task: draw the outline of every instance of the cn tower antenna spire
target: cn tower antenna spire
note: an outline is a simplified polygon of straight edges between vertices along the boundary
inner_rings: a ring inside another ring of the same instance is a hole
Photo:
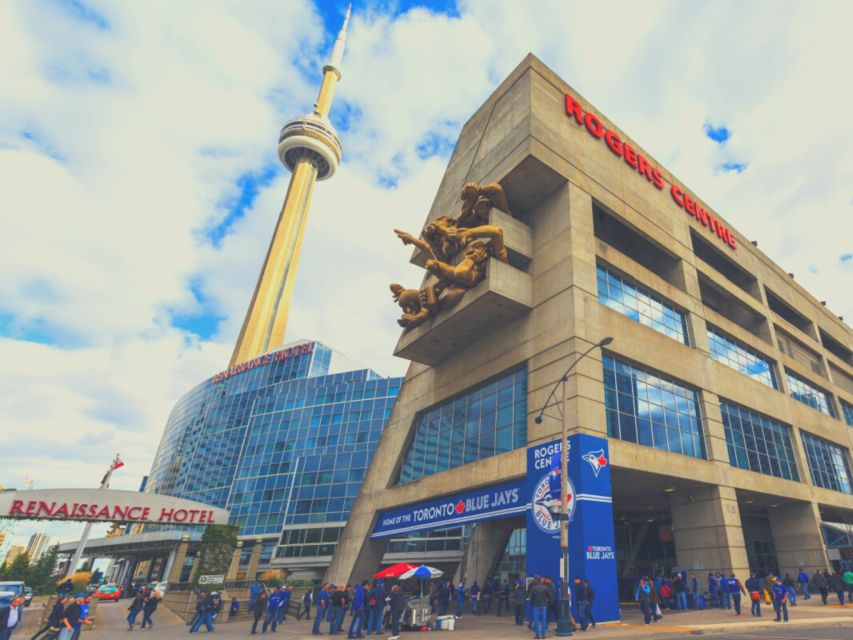
[[[315,182],[327,179],[333,176],[342,157],[342,146],[337,133],[328,118],[336,87],[342,76],[340,68],[344,52],[351,9],[349,5],[340,31],[333,46],[329,61],[323,68],[323,79],[313,112],[290,121],[282,129],[279,137],[278,154],[281,161],[292,173],[291,179],[274,234],[229,365],[234,366],[251,360],[284,344],[285,331],[295,284],[295,277],[311,198]]]

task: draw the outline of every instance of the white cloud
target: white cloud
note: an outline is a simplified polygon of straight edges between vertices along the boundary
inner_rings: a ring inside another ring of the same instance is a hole
[[[202,12],[192,3],[90,3],[109,22],[107,30],[73,17],[59,3],[0,3],[3,93],[0,99],[0,184],[4,196],[0,219],[0,325],[12,338],[0,341],[0,432],[19,434],[19,455],[0,470],[0,484],[15,485],[27,474],[43,486],[92,485],[116,450],[129,459],[115,486],[132,489],[148,469],[169,410],[179,396],[227,363],[286,189],[288,174],[279,172],[216,248],[203,235],[224,219],[239,176],[275,165],[276,133],[286,118],[308,110],[316,95],[320,67],[333,34],[324,33],[315,8],[306,2],[206,2]],[[714,3],[537,3],[535,12],[526,4],[469,1],[460,5],[458,18],[416,9],[397,15],[356,5],[333,116],[348,112],[344,163],[336,177],[316,187],[287,338],[316,337],[385,374],[401,374],[406,364],[390,356],[399,334],[387,285],[392,281],[415,284],[421,276],[391,232],[395,226],[417,231],[437,189],[445,159],[418,152],[418,145],[436,137],[454,141],[460,126],[528,51],[535,53],[750,238],[838,314],[853,317],[849,263],[844,272],[839,255],[851,252],[851,94],[841,62],[853,58],[845,28],[853,17],[847,4]],[[169,310],[225,316],[218,335],[202,342],[170,325]],[[707,119],[733,132],[724,147],[709,140],[701,128]],[[749,163],[743,174],[721,173],[715,168],[728,160]],[[25,341],[36,334],[51,336],[58,346]],[[379,176],[397,179],[396,189],[380,187]],[[191,281],[206,295],[205,307],[193,296]]]

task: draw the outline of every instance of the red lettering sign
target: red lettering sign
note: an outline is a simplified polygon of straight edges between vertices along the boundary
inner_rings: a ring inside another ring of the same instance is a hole
[[[621,140],[616,133],[606,128],[598,117],[590,112],[584,112],[582,105],[571,95],[565,94],[565,109],[567,116],[573,117],[578,126],[584,126],[590,135],[597,139],[602,139],[613,154],[623,158],[624,162],[646,178],[656,188],[661,191],[666,185],[661,171],[639,153],[629,144]],[[679,207],[707,227],[732,249],[738,248],[734,237],[721,221],[703,208],[679,186],[672,184],[670,190],[673,199]]]
[[[314,343],[304,343],[302,344],[269,354],[265,354],[254,359],[237,365],[215,375],[210,379],[214,383],[218,383],[228,379],[233,376],[238,374],[261,366],[265,366],[272,362],[278,362],[286,360],[296,356],[308,354],[313,352]]]

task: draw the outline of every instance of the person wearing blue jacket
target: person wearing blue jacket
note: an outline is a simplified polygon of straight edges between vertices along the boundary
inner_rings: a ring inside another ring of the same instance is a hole
[[[278,612],[282,597],[278,587],[273,587],[268,600],[266,616],[262,628],[262,633],[265,633],[270,626],[274,633],[277,629],[278,619]]]
[[[456,590],[456,613],[455,617],[458,619],[462,618],[464,602],[465,593],[464,582],[460,582]]]
[[[809,582],[809,574],[800,567],[798,577],[798,581],[801,587],[801,592],[804,600],[810,599]]]
[[[358,638],[363,637],[361,632],[367,616],[367,598],[369,582],[365,580],[355,588],[352,604],[352,619],[348,633],[348,638]]]
[[[385,590],[380,582],[375,582],[367,597],[368,615],[366,629],[366,635],[370,635],[374,633],[378,635],[382,632],[383,612],[385,603]]]
[[[316,612],[312,630],[312,635],[321,635],[321,622],[325,619],[327,610],[328,610],[330,601],[329,594],[329,584],[323,584],[317,594],[316,603]]]
[[[277,623],[282,624],[286,619],[286,615],[289,605],[291,597],[291,591],[289,586],[287,584],[279,590],[280,601],[277,616]]]
[[[720,586],[719,582],[712,572],[709,572],[707,581],[710,600],[713,608],[722,608],[722,601],[720,597],[719,590]]]

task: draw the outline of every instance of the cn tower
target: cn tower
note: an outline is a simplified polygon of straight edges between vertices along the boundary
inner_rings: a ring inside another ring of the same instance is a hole
[[[351,6],[348,6],[344,22],[333,48],[329,62],[323,68],[323,79],[314,111],[289,122],[282,128],[279,138],[278,153],[280,160],[292,173],[289,185],[272,239],[229,365],[233,366],[247,361],[283,344],[288,316],[295,285],[295,277],[313,189],[315,182],[330,178],[335,172],[341,159],[342,147],[339,137],[328,117],[336,86],[341,77],[340,67],[344,51]]]

